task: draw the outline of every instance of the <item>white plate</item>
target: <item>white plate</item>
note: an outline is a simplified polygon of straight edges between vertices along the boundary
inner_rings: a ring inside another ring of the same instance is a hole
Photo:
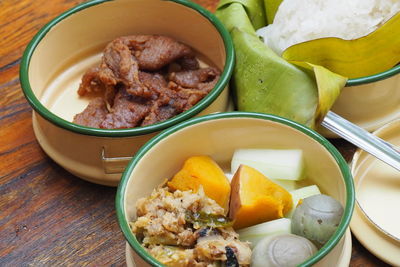
[[[400,266],[400,243],[390,238],[384,234],[373,225],[364,215],[360,210],[358,206],[356,205],[353,216],[350,226],[353,233],[363,246],[376,256],[382,260],[394,266]]]
[[[358,150],[354,156],[351,168],[355,183],[357,203],[350,226],[353,233],[360,242],[364,246],[372,253],[382,260],[394,266],[400,266],[400,214],[399,210],[400,204],[400,173],[391,167],[386,165],[365,152]],[[396,120],[377,130],[374,134],[390,142],[396,146],[400,147],[400,120]]]

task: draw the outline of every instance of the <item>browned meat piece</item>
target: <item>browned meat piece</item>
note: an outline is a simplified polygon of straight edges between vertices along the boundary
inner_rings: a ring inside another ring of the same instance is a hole
[[[150,110],[151,107],[147,100],[143,99],[129,95],[124,89],[121,89],[116,95],[111,113],[107,114],[104,120],[100,125],[100,128],[110,129],[131,128],[138,126]]]
[[[198,67],[198,62],[194,57],[194,53],[189,47],[174,40],[168,37],[147,35],[120,37],[108,44],[104,52],[100,68],[94,68],[88,71],[84,76],[78,92],[81,96],[87,92],[96,91],[107,89],[106,95],[114,95],[113,88],[118,83],[122,83],[126,88],[127,92],[133,95],[147,98],[151,97],[151,91],[139,80],[139,69],[153,71],[158,70],[176,60],[182,58],[181,63],[184,68],[192,69]]]
[[[101,97],[100,97],[93,99],[85,109],[84,111],[74,116],[73,122],[82,125],[95,128],[100,128],[100,124],[104,121],[108,112],[104,101]]]
[[[184,90],[180,90],[178,94],[180,98],[180,110],[181,108],[184,112],[185,111],[189,109],[196,104],[209,92],[200,90],[193,89],[182,89]]]
[[[195,70],[199,69],[199,64],[198,60],[194,57],[186,57],[186,56],[177,60],[177,63],[181,66],[182,70]]]
[[[136,61],[131,54],[131,52],[127,46],[117,39],[108,44],[104,51],[103,60],[101,65],[101,69],[107,70],[102,77],[102,81],[106,84],[111,85],[115,85],[119,81],[128,87],[132,87],[136,83],[140,83],[138,75],[139,70],[138,65]],[[108,72],[109,69],[112,72]]]
[[[151,110],[147,117],[142,122],[141,126],[151,125],[152,124],[163,121],[191,108],[213,89],[219,78],[219,71],[214,68],[206,68],[204,69],[178,72],[169,74],[169,78],[175,82],[170,81],[167,89],[165,84],[160,85],[159,88],[164,87],[160,93],[160,97],[154,102]]]
[[[148,88],[150,89],[153,94],[152,98],[154,99],[158,96],[163,92],[164,88],[166,88],[168,83],[167,82],[163,75],[162,75],[158,73],[152,73],[142,72],[143,71],[139,72],[139,78],[142,84],[143,84]]]
[[[108,108],[113,105],[114,98],[116,93],[114,86],[116,85],[116,81],[111,79],[112,73],[110,69],[105,68],[93,67],[86,72],[82,78],[82,80],[78,90],[78,95],[83,96],[89,94],[103,92],[104,97]],[[105,83],[104,80],[109,80]]]
[[[176,96],[174,100],[174,107],[181,112],[186,111],[198,102],[207,94],[213,89],[217,82],[220,74],[218,70],[214,68],[207,68],[193,71],[185,71],[173,73],[169,74],[170,81],[168,87],[176,92]]]
[[[162,101],[155,101],[150,111],[146,117],[144,119],[141,124],[141,126],[145,126],[149,125],[166,120],[178,114],[180,114],[179,113],[175,107],[170,105],[164,100],[165,101],[160,100]]]
[[[171,38],[165,36],[151,35],[138,35],[134,36],[129,36],[118,38],[121,40],[132,50],[134,55],[138,61],[140,70],[156,71],[176,60],[184,57],[187,58],[194,58],[195,55],[192,49],[186,45],[182,44]]]
[[[173,62],[168,65],[168,74],[172,73],[173,72],[177,72],[191,70],[195,70],[199,69],[199,63],[196,58],[184,57],[182,58],[177,60]]]
[[[145,98],[151,97],[151,92],[146,86],[142,84],[139,78],[139,67],[137,62],[130,50],[120,39],[116,39],[107,46],[104,52],[103,61],[101,65],[100,78],[104,84],[114,86],[118,83],[122,83],[125,87],[127,92],[132,95],[136,96],[147,97]]]
[[[123,84],[128,92],[133,95],[144,97],[150,97],[151,93],[147,87],[140,82],[139,75],[139,69],[137,61],[132,54],[128,46],[123,43],[121,39],[116,39],[107,45],[105,49],[100,67],[93,68],[86,72],[82,79],[78,92],[80,96],[93,91],[97,92],[102,90],[105,91],[105,97],[110,105],[112,105],[112,100],[116,93],[116,88],[118,84]]]
[[[146,86],[152,90],[154,94],[151,109],[147,116],[145,117],[140,126],[150,125],[155,123],[160,122],[172,117],[178,113],[175,108],[169,105],[171,101],[171,96],[173,96],[167,86],[167,82],[163,76],[157,73],[153,74],[148,73],[144,72],[140,72],[140,79]]]
[[[99,71],[99,67],[94,67],[92,68],[91,68],[83,75],[81,83],[78,90],[78,94],[81,96],[87,95],[85,94],[95,92],[100,92],[104,90],[104,86],[101,82],[98,75]]]
[[[83,112],[77,115],[73,122],[83,125],[111,129],[145,126],[166,120],[190,108],[203,98],[215,85],[220,75],[219,71],[214,68],[199,69],[199,64],[192,50],[187,46],[167,37],[152,35],[139,35],[118,38],[108,44],[104,51],[102,61],[99,67],[89,69],[84,75],[78,91],[80,96],[92,93],[103,93],[104,99],[101,105],[97,100],[93,103]],[[95,114],[93,122],[88,118],[88,114]],[[144,72],[143,70],[151,71],[153,72]],[[96,107],[100,110],[96,113]]]
[[[218,70],[214,68],[206,68],[195,70],[184,71],[178,72],[173,72],[169,74],[169,79],[179,85],[186,88],[199,88],[201,83],[209,83],[215,80],[218,80],[220,74]]]

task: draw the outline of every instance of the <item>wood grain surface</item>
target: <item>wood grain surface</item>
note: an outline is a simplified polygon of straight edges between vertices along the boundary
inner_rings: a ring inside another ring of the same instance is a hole
[[[37,143],[32,129],[31,110],[22,93],[18,78],[19,65],[24,48],[33,36],[44,24],[64,11],[83,1],[78,0],[0,0],[0,152],[0,266],[125,266],[124,239],[117,222],[114,207],[115,189],[85,182],[68,173],[46,156]],[[353,246],[351,266],[364,267],[387,266],[367,251],[353,237]],[[348,161],[354,152],[354,146],[342,140],[333,141]],[[201,4],[213,12],[218,0],[198,0]]]

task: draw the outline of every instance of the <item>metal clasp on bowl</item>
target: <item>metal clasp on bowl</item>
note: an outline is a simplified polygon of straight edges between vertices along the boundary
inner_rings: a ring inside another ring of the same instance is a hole
[[[102,147],[101,158],[105,174],[112,174],[123,173],[128,163],[132,158],[133,157],[107,157],[106,154],[105,147]]]

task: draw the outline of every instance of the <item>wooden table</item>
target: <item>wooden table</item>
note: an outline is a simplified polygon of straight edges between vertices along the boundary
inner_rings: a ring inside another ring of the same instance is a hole
[[[68,173],[46,156],[37,143],[32,129],[31,108],[23,96],[18,79],[19,65],[24,48],[36,32],[47,22],[62,12],[83,1],[79,0],[0,0],[0,150],[0,266],[125,266],[125,242],[117,222],[114,206],[114,201],[116,189],[92,184],[79,179]],[[363,248],[353,237],[353,248],[350,266],[387,266]],[[354,147],[343,140],[335,140],[334,143],[348,160],[354,152]],[[211,10],[215,9],[217,0],[198,0],[202,5]]]

